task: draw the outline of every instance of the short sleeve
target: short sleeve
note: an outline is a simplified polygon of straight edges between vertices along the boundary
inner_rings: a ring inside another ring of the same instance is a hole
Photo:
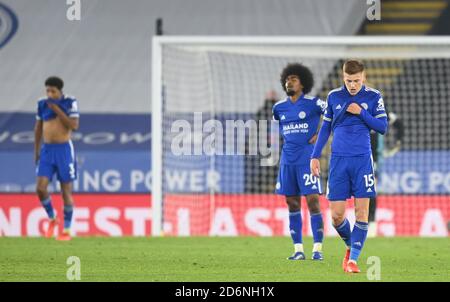
[[[76,99],[73,99],[71,103],[71,105],[69,109],[69,117],[74,118],[79,118],[80,114],[79,113],[78,107],[78,103]]]
[[[277,120],[278,122],[279,118],[278,113],[275,106],[273,106],[272,109],[272,118],[273,120]]]
[[[42,120],[42,108],[40,104],[42,103],[38,102],[36,117],[36,120]]]
[[[374,116],[376,118],[383,118],[383,117],[387,118],[387,115],[383,99],[381,95],[378,95],[377,98],[378,99],[377,101],[372,108],[372,116]]]

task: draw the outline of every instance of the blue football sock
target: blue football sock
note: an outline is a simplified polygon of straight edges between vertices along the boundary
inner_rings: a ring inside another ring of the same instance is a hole
[[[310,220],[311,222],[311,227],[314,240],[314,243],[322,243],[323,241],[324,232],[323,219],[321,214],[320,212],[315,214],[311,214]]]
[[[356,262],[358,259],[365,242],[367,236],[368,228],[368,224],[369,223],[356,221],[351,235],[351,241],[350,260],[352,260]]]
[[[72,220],[73,212],[73,205],[64,205],[64,229],[70,229],[71,224]]]
[[[55,217],[55,215],[51,200],[50,195],[48,198],[42,201],[41,202],[41,203],[47,214],[50,219],[54,219]]]
[[[351,240],[352,236],[351,235],[350,224],[348,220],[346,219],[339,225],[334,227],[340,236],[344,241],[348,248],[349,247],[350,249],[351,244]]]
[[[302,243],[302,216],[300,211],[296,211],[298,212],[290,212],[289,215],[289,223],[290,233],[294,244],[298,244]]]

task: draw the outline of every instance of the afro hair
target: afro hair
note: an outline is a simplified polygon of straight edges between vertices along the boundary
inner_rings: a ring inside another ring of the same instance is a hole
[[[289,63],[283,70],[280,76],[280,81],[284,91],[286,91],[285,83],[288,76],[293,75],[299,76],[298,77],[303,87],[303,93],[305,94],[309,93],[314,85],[314,80],[313,75],[309,68],[299,63]]]

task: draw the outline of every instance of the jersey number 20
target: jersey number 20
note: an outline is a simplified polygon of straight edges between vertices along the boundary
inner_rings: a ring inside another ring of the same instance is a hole
[[[317,182],[317,178],[311,174],[304,174],[303,178],[305,181],[305,186],[308,186],[316,183]]]

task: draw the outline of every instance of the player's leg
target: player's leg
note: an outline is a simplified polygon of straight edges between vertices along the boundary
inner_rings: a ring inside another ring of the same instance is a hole
[[[351,246],[350,257],[347,272],[360,272],[357,262],[367,237],[368,227],[369,208],[370,198],[375,197],[376,196],[375,187],[375,183],[373,163],[371,155],[363,156],[353,157],[350,171],[352,183],[352,191],[355,198],[355,213],[356,221],[351,236]]]
[[[323,260],[322,247],[323,237],[324,231],[322,214],[321,213],[319,199],[319,195],[322,194],[321,186],[319,178],[312,175],[310,169],[309,165],[299,165],[297,171],[297,178],[302,195],[306,197],[307,204],[310,215],[310,220],[314,243],[312,253],[312,260]]]
[[[294,254],[287,259],[292,260],[304,260],[305,258],[303,247],[302,234],[302,226],[301,203],[301,198],[298,194],[297,196],[286,196],[286,202],[288,206],[289,214],[289,227],[291,236],[294,246]]]
[[[346,201],[334,201],[330,203],[330,208],[331,212],[332,224],[335,229],[339,235],[343,240],[346,246],[346,249],[343,261],[342,262],[342,267],[344,271],[346,271],[348,262],[350,257],[351,239],[351,230],[350,223],[346,217],[345,212],[346,214]]]
[[[62,234],[58,238],[58,240],[70,240],[70,231],[72,220],[74,204],[72,194],[72,183],[77,177],[77,167],[74,153],[72,143],[70,142],[62,146],[56,157],[57,167],[57,173],[58,179],[61,185],[62,196],[64,203],[63,216],[64,214],[64,229]]]
[[[49,181],[48,177],[44,176],[39,176],[37,177],[36,186],[36,192],[41,203],[47,214],[50,220],[55,218],[55,214],[54,210],[48,190]]]
[[[47,176],[38,176],[36,186],[36,192],[40,201],[48,216],[49,220],[48,228],[45,232],[45,237],[48,238],[52,237],[54,235],[54,231],[58,223],[55,211],[52,204],[51,197],[48,191],[49,179]]]
[[[314,260],[323,260],[322,247],[323,240],[324,234],[324,228],[322,214],[320,209],[319,196],[318,194],[311,194],[306,196],[308,208],[310,214],[310,218],[311,230],[313,235],[314,245],[313,243],[312,258]]]
[[[48,145],[43,145],[41,151],[40,158],[38,164],[36,168],[36,174],[37,178],[36,183],[36,192],[41,204],[45,210],[48,216],[49,220],[48,228],[45,232],[45,237],[49,238],[54,235],[54,231],[58,223],[55,211],[52,204],[51,197],[48,191],[48,186],[50,182],[53,178],[55,171],[55,167],[53,163],[53,158],[52,149],[47,146]]]
[[[355,198],[355,214],[356,220],[351,236],[351,248],[350,255],[347,272],[359,273],[360,271],[357,265],[357,262],[367,237],[368,225],[368,215],[370,198]]]
[[[350,247],[350,241],[351,237],[350,228],[350,224],[345,216],[346,210],[346,201],[334,201],[330,202],[330,206],[332,222],[333,226],[348,248]]]
[[[350,249],[351,230],[349,221],[345,218],[346,204],[346,200],[351,197],[351,184],[347,170],[348,159],[343,157],[331,156],[330,161],[329,179],[327,185],[327,197],[330,202],[330,207],[333,226],[346,245],[348,250]]]
[[[301,260],[305,259],[302,240],[302,220],[300,198],[300,190],[298,186],[295,166],[285,165],[280,165],[280,167],[276,187],[276,193],[285,196],[289,212],[289,228],[294,247],[294,254],[287,259],[291,260]]]
[[[306,196],[307,203],[310,214],[310,219],[312,232],[314,241],[312,257],[313,260],[322,260],[323,258],[322,251],[323,233],[323,220],[320,208],[319,198],[319,194],[322,194],[321,186],[319,178],[312,175],[310,169],[309,165],[298,165],[297,168],[297,180],[299,181],[298,185],[303,196]]]
[[[64,227],[63,234],[57,239],[62,240],[66,240],[70,239],[70,230],[72,221],[73,213],[73,206],[74,204],[72,194],[72,183],[70,182],[68,183],[61,183],[61,188],[64,205],[63,211],[64,219]]]

